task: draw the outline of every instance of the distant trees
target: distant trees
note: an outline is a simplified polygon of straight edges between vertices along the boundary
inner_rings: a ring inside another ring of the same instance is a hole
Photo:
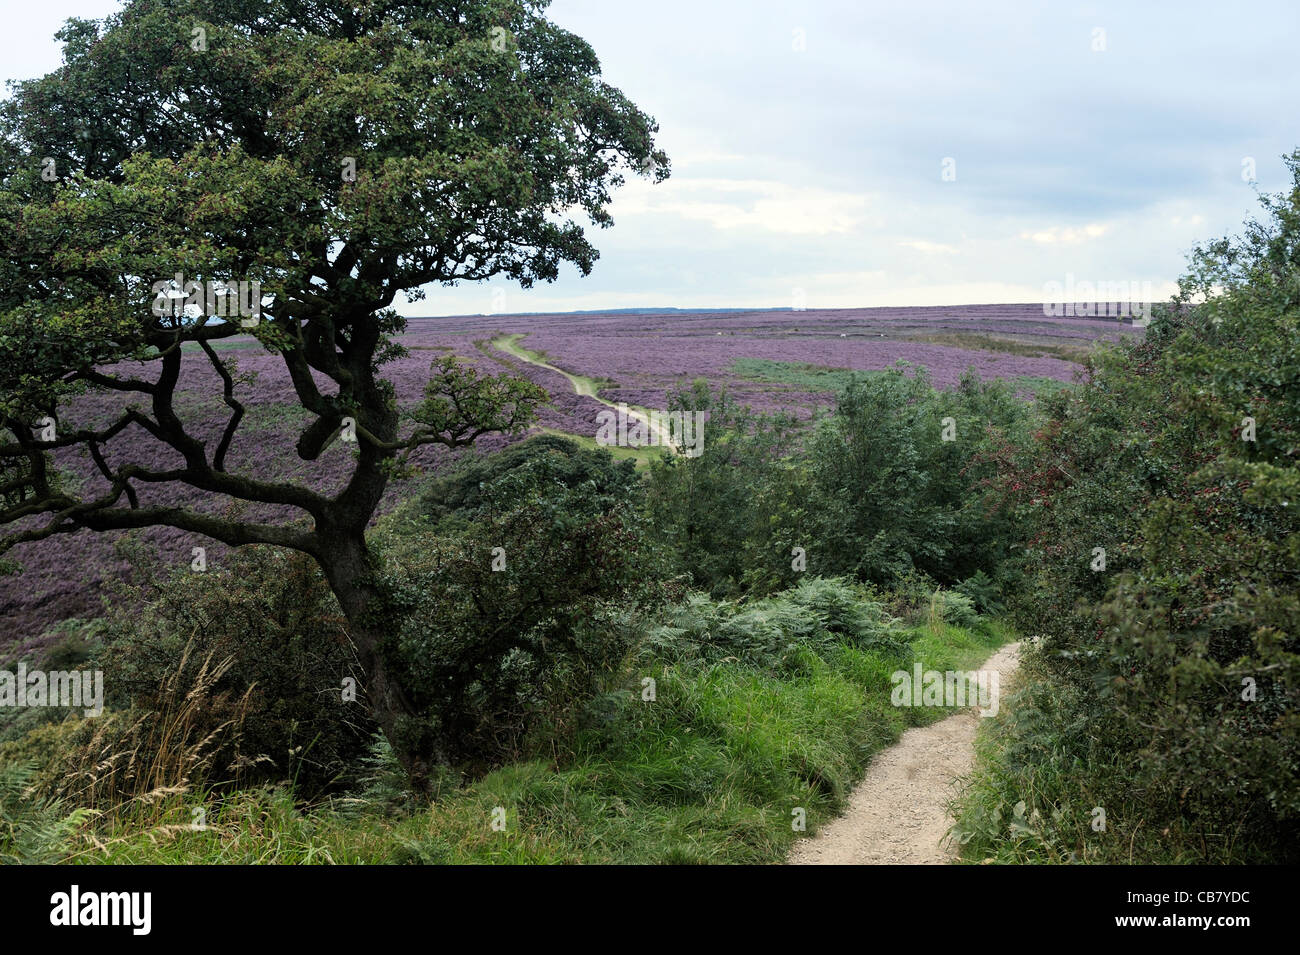
[[[855,377],[837,397],[837,408],[810,431],[801,431],[791,417],[762,417],[739,407],[724,393],[710,395],[702,386],[678,396],[676,402],[711,413],[702,456],[673,458],[654,463],[648,495],[658,528],[698,584],[721,596],[747,591],[765,593],[790,587],[805,575],[846,575],[885,585],[917,571],[949,585],[981,572],[997,576],[1014,543],[1011,515],[989,500],[987,482],[998,472],[998,450],[1026,440],[1031,411],[1002,381],[982,382],[970,371],[953,391],[936,391],[923,368],[897,369]]]

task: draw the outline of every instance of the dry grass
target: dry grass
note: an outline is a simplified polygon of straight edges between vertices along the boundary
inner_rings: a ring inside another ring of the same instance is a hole
[[[175,670],[160,686],[155,696],[138,710],[106,713],[94,721],[92,735],[70,753],[71,763],[51,793],[69,804],[96,808],[109,806],[114,814],[132,813],[140,823],[158,822],[170,806],[199,782],[207,783],[214,773],[234,772],[254,762],[238,756],[230,766],[215,766],[219,754],[238,751],[239,736],[250,706],[251,686],[238,700],[225,700],[216,691],[217,684],[233,662],[233,658],[215,661],[210,653],[191,680],[182,682],[193,644],[189,645]],[[214,727],[207,711],[215,707],[230,714]]]

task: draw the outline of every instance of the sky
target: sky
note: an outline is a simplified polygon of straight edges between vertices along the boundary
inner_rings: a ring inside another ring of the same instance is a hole
[[[602,256],[586,279],[568,267],[556,282],[525,290],[504,281],[429,288],[427,299],[401,308],[409,316],[639,307],[858,307],[1043,301],[1048,289],[1079,283],[1134,283],[1157,300],[1168,297],[1195,243],[1240,231],[1242,220],[1259,211],[1257,192],[1278,192],[1288,183],[1282,157],[1300,146],[1294,90],[1300,87],[1300,5],[1291,0],[1257,0],[1248,5],[1192,2],[870,2],[859,0],[660,0],[652,4],[588,0],[554,0],[548,16],[593,44],[605,77],[657,120],[673,176],[661,185],[633,179],[614,197],[614,228],[589,230]],[[8,4],[0,46],[0,72],[6,80],[41,75],[61,62],[54,32],[67,16],[100,17],[119,8],[116,0],[45,0],[38,4]]]

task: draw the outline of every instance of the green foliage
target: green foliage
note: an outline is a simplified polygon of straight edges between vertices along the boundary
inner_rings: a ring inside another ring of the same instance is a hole
[[[101,661],[111,705],[149,710],[160,685],[177,677],[187,686],[203,668],[221,663],[222,671],[200,716],[199,730],[210,732],[240,714],[242,730],[237,749],[218,754],[214,765],[224,768],[241,756],[242,775],[247,782],[293,780],[302,796],[311,797],[354,781],[374,728],[364,707],[363,690],[358,690],[359,703],[344,700],[344,680],[365,686],[347,628],[334,597],[313,562],[304,555],[272,548],[250,547],[231,552],[228,567],[200,573],[185,572],[157,583],[157,590],[143,608],[117,614],[107,625]]]
[[[787,538],[803,540],[810,570],[821,574],[844,574],[889,586],[915,572],[945,583],[955,582],[980,571],[995,574],[1012,546],[1013,530],[1009,514],[987,504],[983,486],[997,468],[986,456],[994,445],[1024,441],[1031,412],[1001,381],[983,383],[970,371],[951,392],[933,390],[923,368],[910,375],[903,366],[873,376],[853,378],[841,394],[834,414],[821,422],[807,449],[804,481],[797,508],[776,512],[772,520]]]
[[[43,635],[50,640],[42,653],[29,653],[20,659],[16,656],[9,659],[0,658],[0,667],[13,672],[20,662],[25,663],[29,670],[71,670],[87,667],[99,644],[104,626],[102,619],[89,621],[69,619],[53,626]],[[72,714],[82,712],[61,707],[28,706],[24,707],[0,707],[0,745],[22,740],[37,730],[50,724],[60,724]]]
[[[34,797],[30,790],[34,770],[32,766],[20,763],[0,763],[0,865],[48,865],[64,861],[72,848],[72,836],[93,814],[83,808],[66,813],[59,802]]]
[[[895,708],[889,703],[890,674],[908,661],[887,651],[827,643],[821,652],[803,643],[796,666],[775,670],[740,660],[704,659],[671,644],[667,658],[639,657],[618,674],[623,687],[596,696],[585,709],[580,730],[567,744],[558,736],[544,754],[499,768],[460,789],[444,788],[434,803],[414,807],[405,801],[399,767],[380,750],[375,753],[375,773],[360,801],[302,810],[283,792],[245,791],[209,806],[210,832],[191,832],[189,805],[175,809],[167,839],[157,833],[160,827],[122,818],[102,834],[105,852],[85,859],[104,862],[449,863],[517,863],[762,864],[780,862],[799,835],[791,829],[791,808],[806,809],[810,835],[834,816],[873,755],[894,742],[909,724],[929,722],[949,714],[943,708]],[[1008,634],[977,634],[946,627],[906,635],[924,668],[943,670],[973,668]],[[826,623],[853,619],[842,584],[828,581],[806,590],[800,600],[823,606]],[[506,809],[504,831],[491,828],[495,807]],[[655,679],[654,701],[642,697],[644,678]],[[377,811],[385,804],[406,807],[391,816]],[[696,615],[718,617],[701,605]]]
[[[847,576],[891,587],[910,574],[920,573],[953,584],[980,572],[1001,577],[1015,537],[1011,512],[989,500],[987,486],[999,468],[998,451],[1021,446],[1028,438],[1033,411],[1003,381],[981,382],[972,370],[952,392],[935,391],[924,371],[901,366],[886,372],[847,376],[834,413],[816,423],[811,435],[801,433],[792,417],[763,417],[737,407],[724,392],[712,396],[702,384],[676,398],[679,407],[710,411],[704,452],[699,458],[667,458],[651,467],[647,497],[657,530],[683,569],[715,596],[768,593],[792,586],[804,572],[825,576]]]
[[[982,615],[1000,614],[1004,609],[1000,599],[1000,589],[995,581],[982,570],[977,570],[975,574],[963,581],[954,588],[956,592],[965,596],[971,601],[976,612]]]
[[[490,763],[518,753],[528,732],[540,719],[563,720],[563,712],[581,705],[625,655],[635,636],[622,622],[626,612],[664,597],[662,567],[645,538],[645,527],[633,497],[637,477],[629,464],[617,464],[603,451],[584,451],[571,444],[547,439],[470,464],[434,485],[422,500],[437,528],[410,521],[383,548],[387,563],[382,583],[402,618],[392,652],[429,731],[452,762],[486,760]]]
[[[840,392],[856,377],[872,374],[868,372],[856,372],[846,369],[802,363],[749,358],[738,358],[733,361],[731,371],[738,376],[812,392]]]
[[[696,660],[736,660],[748,666],[780,671],[799,667],[807,649],[823,655],[843,646],[880,651],[906,659],[910,653],[906,635],[862,586],[840,579],[808,579],[792,590],[764,599],[740,603],[712,600],[701,594],[691,594],[683,604],[661,610],[638,652],[644,658],[681,661]]]
[[[1047,773],[1073,759],[1095,805],[1126,808],[1126,824],[1096,846],[1098,857],[1119,860],[1136,839],[1141,861],[1178,856],[1181,861],[1295,860],[1300,851],[1300,723],[1297,719],[1300,536],[1300,289],[1294,267],[1300,245],[1300,158],[1289,158],[1296,184],[1288,194],[1266,200],[1270,220],[1249,225],[1243,240],[1215,242],[1197,251],[1176,299],[1158,314],[1143,343],[1099,354],[1085,387],[1047,401],[1051,417],[1030,451],[1009,457],[1001,482],[1026,529],[1025,591],[1013,604],[1022,628],[1041,636],[1045,670],[1052,680],[1050,705],[1061,715],[1034,732],[1055,733],[1062,723],[1079,723],[1104,744],[1104,755],[1064,742],[1065,755],[1038,752]],[[1136,828],[1140,825],[1169,835],[1170,844],[1158,848]],[[1043,798],[1065,800],[1065,790],[1048,787]]]
[[[813,440],[810,453],[809,513],[810,566],[824,572],[848,573],[866,580],[884,582],[915,567],[940,559],[954,522],[951,513],[928,505],[932,486],[941,476],[925,466],[940,444],[940,424],[931,389],[923,369],[911,378],[896,368],[891,374],[853,380],[840,396],[835,414],[822,425]]]
[[[264,544],[291,548],[316,558],[338,597],[376,691],[371,701],[386,732],[403,718],[403,692],[380,673],[382,634],[371,629],[380,595],[366,582],[366,530],[390,480],[411,473],[411,453],[431,443],[460,448],[487,433],[526,428],[544,391],[524,378],[486,378],[448,356],[435,361],[422,404],[401,409],[383,367],[404,354],[397,295],[416,302],[430,285],[503,278],[525,286],[556,280],[564,263],[588,275],[598,255],[579,220],[610,227],[610,196],[631,174],[662,182],[670,172],[654,121],[604,80],[590,45],[545,19],[545,3],[471,0],[454,5],[365,2],[338,11],[327,4],[232,0],[128,0],[122,10],[99,21],[73,20],[62,30],[63,64],[48,76],[17,83],[0,108],[0,408],[0,555],[18,544],[80,530],[105,531],[167,526],[235,545]],[[263,453],[314,462],[341,433],[357,439],[346,490],[335,494],[226,467],[245,414],[248,381],[211,344],[248,334],[279,360],[294,401],[306,414],[295,442]],[[197,345],[212,368],[207,380],[230,413],[219,439],[210,441],[209,403],[176,401],[186,345]],[[106,486],[92,494],[62,482],[51,464],[54,451],[92,455]],[[116,398],[112,421],[77,422],[71,400],[90,390]],[[232,500],[276,507],[280,523],[240,520],[209,505]],[[240,289],[238,315],[216,301],[231,282]],[[402,752],[413,770],[432,754]]]
[[[485,488],[498,478],[539,456],[549,456],[551,479],[573,490],[589,484],[597,494],[628,494],[636,482],[632,462],[614,460],[609,453],[599,450],[584,450],[577,442],[555,435],[539,435],[490,455],[472,455],[434,477],[419,493],[417,506],[407,511],[428,519],[432,529],[438,532],[451,532],[464,529],[486,507]]]
[[[690,389],[670,395],[669,411],[707,414],[703,452],[695,457],[672,455],[652,460],[647,480],[646,501],[658,537],[681,570],[691,575],[694,584],[718,597],[735,596],[750,588],[764,592],[792,585],[796,576],[790,569],[791,538],[773,529],[773,515],[797,507],[798,466],[785,458],[795,446],[796,422],[790,415],[761,416],[737,404],[723,388],[713,393],[702,379],[694,382]]]
[[[1056,379],[1037,376],[1017,375],[1013,380],[1016,389],[1027,391],[1039,398],[1046,397],[1061,391],[1069,390],[1078,386],[1074,382],[1064,382]],[[1077,356],[1077,360],[1086,360],[1087,354]]]
[[[973,599],[959,591],[943,590],[936,590],[932,596],[932,605],[934,614],[945,623],[967,628],[976,628],[980,622]]]

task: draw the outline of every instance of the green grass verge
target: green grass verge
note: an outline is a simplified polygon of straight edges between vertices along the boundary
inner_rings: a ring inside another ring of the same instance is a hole
[[[594,437],[575,434],[557,429],[543,427],[538,429],[543,433],[564,437],[574,442],[587,450],[599,449],[608,452],[615,460],[632,460],[637,471],[647,470],[653,458],[664,455],[662,446],[627,447],[612,445],[600,445]]]
[[[1036,397],[1043,397],[1062,390],[1072,389],[1076,387],[1075,383],[1039,376],[1020,375],[1010,379],[1010,383],[1018,390],[1030,391]]]
[[[907,726],[928,723],[948,714],[943,708],[894,708],[890,702],[890,674],[913,661],[844,645],[820,656],[806,649],[780,674],[730,662],[646,667],[643,674],[656,680],[656,699],[647,703],[636,690],[610,694],[604,719],[581,738],[575,752],[556,763],[529,761],[501,768],[465,788],[445,790],[431,805],[402,812],[385,811],[374,797],[301,811],[286,791],[246,790],[215,804],[179,798],[161,819],[153,806],[148,826],[134,823],[129,814],[96,825],[97,842],[76,852],[75,862],[98,863],[780,863],[795,839],[812,834],[839,811],[873,755],[896,740]],[[926,669],[973,669],[1014,634],[994,621],[982,633],[944,625],[922,626],[911,631],[913,652]],[[808,833],[792,831],[793,810],[807,812]],[[206,829],[193,829],[194,809],[203,807]],[[494,811],[505,828],[493,828]]]
[[[1091,344],[1057,343],[1038,339],[1034,337],[1020,338],[1003,337],[984,333],[955,331],[935,333],[915,333],[906,335],[907,340],[968,350],[974,349],[1001,353],[1024,357],[1051,357],[1066,361],[1081,363],[1091,350]]]

